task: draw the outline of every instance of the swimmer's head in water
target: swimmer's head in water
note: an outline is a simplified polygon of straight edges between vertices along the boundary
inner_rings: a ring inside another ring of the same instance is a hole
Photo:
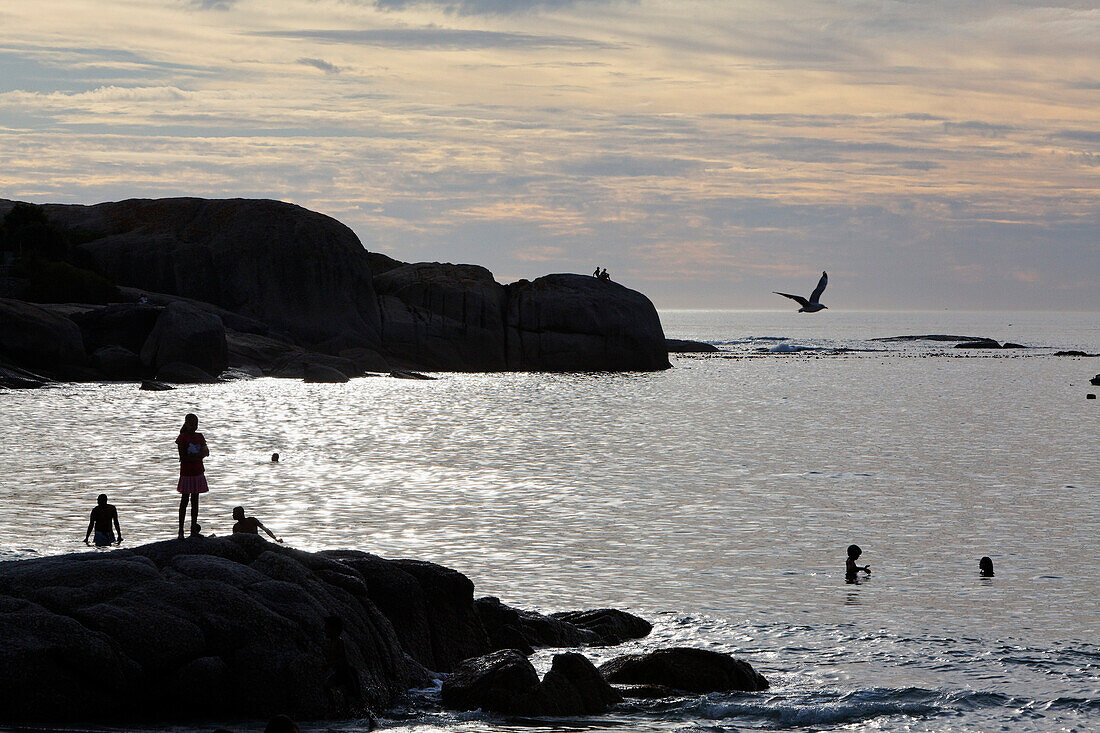
[[[271,462],[278,462],[279,460],[279,452],[278,454],[277,452],[272,454],[271,458]]]
[[[242,506],[236,506],[232,511],[232,515],[235,520],[240,521],[245,518],[245,512]]]
[[[108,496],[105,494],[100,494],[97,498],[97,502],[99,505],[103,505],[107,504],[108,500]]]
[[[979,562],[979,566],[980,574],[984,576],[994,576],[993,562],[989,556],[983,556]]]
[[[861,556],[862,552],[861,548],[857,545],[853,544],[848,546],[847,550],[847,554],[848,558],[854,560]]]

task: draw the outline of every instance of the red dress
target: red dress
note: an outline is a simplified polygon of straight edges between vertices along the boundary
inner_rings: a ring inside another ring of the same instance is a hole
[[[190,494],[206,493],[209,489],[204,473],[204,467],[200,456],[197,461],[180,461],[180,477],[176,488],[179,493]],[[200,432],[190,433],[181,432],[175,441],[177,445],[183,446],[185,453],[201,456],[201,450],[206,444],[204,437]]]

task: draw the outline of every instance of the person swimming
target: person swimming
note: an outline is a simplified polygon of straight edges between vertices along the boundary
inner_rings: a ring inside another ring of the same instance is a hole
[[[983,556],[979,562],[980,577],[992,577],[995,575],[993,566],[993,562],[991,558],[987,556]]]
[[[857,579],[857,574],[861,571],[867,574],[871,573],[869,565],[861,566],[857,566],[855,562],[862,554],[862,549],[857,545],[853,544],[848,546],[847,550],[846,571],[846,580],[854,583]]]
[[[94,545],[99,548],[122,542],[122,536],[116,507],[108,503],[108,495],[100,494],[97,499],[97,506],[91,510],[90,521],[84,540],[85,544],[92,544],[87,541],[94,530]],[[117,530],[117,540],[112,527],[112,521],[114,530]]]

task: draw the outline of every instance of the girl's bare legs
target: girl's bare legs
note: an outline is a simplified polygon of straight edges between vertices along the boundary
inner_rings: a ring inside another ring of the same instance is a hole
[[[191,529],[192,533],[195,533],[198,523],[199,493],[191,493]]]
[[[183,539],[184,535],[184,523],[188,501],[189,501],[189,494],[183,493],[181,495],[181,499],[179,507],[179,539]],[[195,496],[197,495],[191,494],[190,496]]]

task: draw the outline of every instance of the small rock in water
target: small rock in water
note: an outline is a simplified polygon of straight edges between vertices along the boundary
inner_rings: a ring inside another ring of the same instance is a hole
[[[152,391],[165,391],[175,389],[171,386],[162,382],[151,380],[142,380],[140,387],[141,390]]]
[[[433,380],[437,378],[416,372],[403,370],[395,370],[390,373],[390,376],[394,378],[420,380]]]
[[[1093,393],[1089,393],[1086,395],[1086,399],[1088,399],[1092,400],[1096,399],[1096,395]]]
[[[1090,384],[1094,385],[1095,386],[1100,386],[1100,374],[1097,374],[1097,375],[1090,379]]]

